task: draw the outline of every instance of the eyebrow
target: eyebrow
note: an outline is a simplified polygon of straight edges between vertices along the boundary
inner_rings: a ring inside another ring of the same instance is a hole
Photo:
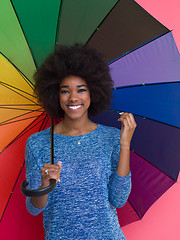
[[[83,84],[81,85],[77,85],[78,88],[85,87],[87,88],[87,86]],[[69,86],[67,85],[62,85],[64,86],[60,86],[60,88],[69,88]]]

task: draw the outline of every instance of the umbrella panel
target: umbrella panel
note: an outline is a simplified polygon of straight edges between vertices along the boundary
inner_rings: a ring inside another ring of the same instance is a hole
[[[135,118],[137,123],[137,127],[136,131],[132,140],[131,146],[133,150],[139,154],[139,155],[148,160],[151,164],[155,166],[172,179],[176,182],[180,169],[180,150],[179,146],[180,140],[180,131],[178,128],[171,126],[147,119],[144,119],[136,116]]]
[[[126,53],[158,37],[165,33],[170,31],[160,23],[149,14],[134,1],[132,0],[122,0],[117,2],[115,6],[108,15],[99,26],[97,31],[95,31],[91,38],[88,40],[87,45],[92,47],[103,53],[107,62],[113,61],[117,58]]]
[[[38,67],[49,53],[53,52],[56,41],[56,34],[58,18],[59,14],[59,9],[61,4],[60,0],[47,1],[49,0],[39,1],[34,0],[28,1],[18,0],[13,0],[11,1],[16,13],[24,34],[26,38],[31,52],[35,62]]]
[[[109,65],[111,70],[111,76],[114,82],[114,87],[125,87],[145,84],[149,84],[171,82],[176,82],[180,81],[180,56],[175,43],[171,32],[166,34],[144,46],[132,52],[121,58]]]
[[[152,165],[140,156],[135,153],[136,152],[131,152],[131,160],[132,182],[132,190],[129,197],[129,201],[136,212],[141,219],[143,216],[152,204],[168,189],[176,182],[174,180],[170,178],[156,167]],[[129,218],[131,222],[131,217],[129,214]]]
[[[96,29],[99,24],[108,13],[114,6],[116,4],[117,0],[107,1],[109,0],[104,0],[102,5],[102,1],[93,0],[89,1],[80,0],[76,1],[70,0],[65,0],[67,1],[63,1],[62,6],[60,18],[59,32],[58,37],[58,41],[60,44],[71,45],[75,44],[75,43],[79,42],[83,44],[86,43],[89,38],[93,33]]]
[[[180,103],[180,83],[168,83],[166,84],[162,84],[139,86],[127,88],[119,88],[113,91],[113,99],[111,108],[114,110],[119,110],[120,107],[122,111],[132,112],[137,115],[149,118],[163,123],[180,128],[180,113],[179,109]]]

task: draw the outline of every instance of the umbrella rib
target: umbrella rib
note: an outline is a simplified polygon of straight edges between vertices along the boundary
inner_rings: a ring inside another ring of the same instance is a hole
[[[177,129],[180,129],[180,127],[174,126],[170,124],[156,120],[157,119],[152,119],[147,117],[136,114],[133,114],[141,118],[150,120],[156,122],[169,126]]]
[[[26,118],[25,118],[21,120],[14,121],[1,124],[0,122],[0,126],[2,126],[15,123],[26,120],[36,118],[40,115],[37,115],[32,117]]]
[[[14,86],[1,81],[0,80],[0,84],[6,87],[11,90],[11,88],[17,90],[30,96],[36,98],[34,95],[27,92]],[[18,93],[18,92],[17,91],[17,93]]]
[[[155,40],[156,40],[161,37],[169,33],[170,32],[171,32],[169,29],[168,31],[152,39],[148,41],[133,49],[129,51],[118,57],[107,63],[109,65],[115,62],[125,56],[129,54],[142,47],[150,43]]]
[[[39,129],[39,131],[43,130],[44,128],[43,124],[44,125],[46,125],[47,121],[49,120],[49,116],[47,115],[46,114],[45,118],[44,118],[42,123]]]
[[[42,119],[40,120],[34,125],[26,131],[25,130],[31,125],[32,125],[33,122],[34,123],[37,119],[44,114],[45,113],[42,114],[31,123],[24,129],[21,133],[16,136],[16,138],[14,138],[10,144],[14,143],[16,141],[25,134],[38,124],[44,120]],[[9,146],[8,144],[7,148]]]
[[[34,96],[27,93],[21,90],[9,85],[4,83],[0,81],[0,85],[1,84],[8,89],[14,92],[24,98],[37,105],[39,105],[37,103],[27,97],[26,97],[13,89],[11,88],[14,88],[29,95],[33,97],[34,97]]]
[[[110,14],[119,2],[119,0],[115,3],[115,4],[103,19],[99,24],[95,30],[94,31],[86,42],[87,45],[88,43],[91,39],[95,33],[100,27],[100,26]]]
[[[140,219],[142,219],[143,216],[140,216],[140,215],[132,204],[129,198],[128,197],[128,201],[131,206],[139,218]]]
[[[175,182],[176,182],[178,181],[172,178],[172,177],[168,175],[154,164],[153,163],[149,161],[138,153],[133,149],[133,151],[131,148],[132,153],[133,152],[144,160],[157,169],[171,179]]]
[[[160,120],[152,119],[150,118],[145,116],[139,115],[135,113],[131,112],[134,113],[132,114],[139,117],[143,119],[146,119],[156,122],[169,126],[177,129],[180,129],[180,127],[175,126],[164,122],[158,121]],[[125,111],[123,110],[116,110],[108,109],[111,111],[117,112],[117,113]]]
[[[32,89],[34,88],[31,86],[35,85],[21,72],[23,71],[19,71],[21,70],[15,65],[14,64],[14,63],[10,61],[10,59],[1,52],[0,53],[14,68],[21,74],[21,75],[25,81],[31,88]]]
[[[28,127],[34,123],[34,122],[38,120],[38,118],[39,118],[45,113],[43,113],[40,115],[32,122],[20,133],[4,148],[1,152],[1,153],[13,143],[16,141],[25,134],[38,124],[42,121],[44,121],[42,119],[40,120],[34,125],[30,128],[28,130]]]
[[[20,106],[20,105],[12,105],[12,107],[6,105],[0,105],[0,108],[2,108],[2,109],[21,110],[21,111],[29,111],[29,112],[33,112],[38,110],[31,110],[31,109],[26,109],[26,108],[17,108],[17,107],[15,107],[15,106]],[[33,106],[33,105],[32,105]],[[14,106],[14,107],[13,107]],[[41,108],[40,109],[41,109]]]
[[[37,65],[34,57],[31,50],[30,46],[28,42],[24,31],[18,16],[13,3],[12,0],[10,0],[12,6],[15,14],[20,26],[25,39],[30,52],[33,60],[36,68],[37,68]]]
[[[60,22],[61,14],[62,10],[63,0],[60,1],[59,12],[57,22],[56,32],[55,43],[55,49],[58,43],[58,35],[60,26]]]
[[[9,104],[3,105],[5,104],[0,104],[0,106],[5,107],[19,106],[31,106],[32,107],[38,105],[38,104]],[[41,105],[39,105],[39,106],[40,106]]]
[[[0,123],[0,127],[6,125],[15,123],[24,121],[29,119],[36,118],[40,115],[36,115],[36,116],[29,117],[21,119],[22,120],[19,120],[11,121],[17,118],[16,117],[11,119],[9,119],[5,121]],[[18,117],[24,116],[27,114],[22,114],[24,115],[19,115]]]
[[[142,87],[154,85],[158,85],[171,84],[175,84],[180,83],[180,81],[175,81],[171,82],[164,82],[150,83],[145,83],[133,85],[124,86],[118,87],[114,87],[112,90],[124,89],[127,88]]]
[[[18,115],[14,117],[1,122],[0,121],[0,126],[12,123],[25,120],[25,119],[29,119],[27,118],[21,119],[16,121],[8,122],[15,119],[29,114],[30,113],[35,112],[39,112],[40,113],[45,111],[41,111],[39,110],[44,108],[40,108],[36,110],[32,110],[26,113],[19,115]],[[29,117],[31,118],[35,117],[33,116],[34,117]]]

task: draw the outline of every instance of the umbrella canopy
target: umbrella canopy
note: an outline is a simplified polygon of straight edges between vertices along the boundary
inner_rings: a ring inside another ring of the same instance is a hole
[[[36,0],[27,1],[19,0],[1,0],[0,7],[0,122],[0,153],[0,196],[1,200],[0,217],[5,216],[8,201],[16,184],[18,177],[23,175],[24,153],[25,142],[28,136],[49,126],[49,118],[37,101],[33,94],[33,74],[36,69],[57,44],[72,45],[77,42],[91,46],[104,54],[107,63],[111,69],[111,74],[114,81],[113,98],[111,110],[94,119],[98,122],[113,126],[120,127],[117,121],[118,111],[132,112],[135,116],[138,126],[132,141],[131,163],[133,187],[129,200],[123,208],[118,210],[120,225],[125,225],[142,217],[150,206],[176,181],[180,167],[180,152],[178,145],[180,138],[180,113],[179,109],[180,103],[180,56],[170,30],[161,24],[133,0],[106,0],[102,1],[98,0],[87,1],[81,0],[65,0],[44,1]]]

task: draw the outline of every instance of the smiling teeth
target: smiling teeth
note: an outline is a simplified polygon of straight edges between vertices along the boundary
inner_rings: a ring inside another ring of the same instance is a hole
[[[69,108],[75,110],[81,107],[81,105],[77,105],[79,106],[69,106]]]

